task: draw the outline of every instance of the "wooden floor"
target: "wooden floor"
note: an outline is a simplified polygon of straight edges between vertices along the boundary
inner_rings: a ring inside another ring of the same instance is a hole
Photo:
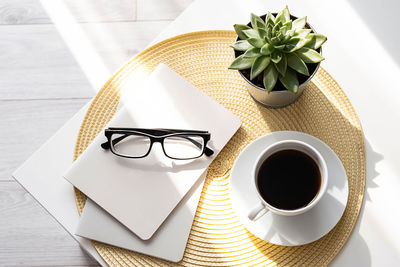
[[[115,70],[130,58],[140,51],[193,1],[191,0],[25,0],[0,0],[0,202],[0,266],[93,266],[98,265],[81,250],[79,246],[59,224],[11,177],[11,173],[88,101]]]

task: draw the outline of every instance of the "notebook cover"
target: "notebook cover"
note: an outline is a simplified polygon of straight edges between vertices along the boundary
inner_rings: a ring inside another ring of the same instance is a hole
[[[94,202],[88,199],[86,203],[77,228],[74,234],[87,238],[138,252],[170,261],[178,262],[182,259],[200,196],[206,175],[202,175],[168,217],[149,240],[142,240],[127,228],[120,223]]]

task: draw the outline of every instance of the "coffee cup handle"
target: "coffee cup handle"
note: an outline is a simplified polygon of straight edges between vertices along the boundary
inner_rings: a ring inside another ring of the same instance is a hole
[[[248,214],[248,218],[253,221],[255,221],[259,219],[262,216],[269,211],[267,207],[263,204],[260,202],[256,207],[252,209],[252,211]]]

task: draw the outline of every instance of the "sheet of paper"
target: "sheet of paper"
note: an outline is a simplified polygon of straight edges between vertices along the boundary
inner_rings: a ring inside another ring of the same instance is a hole
[[[78,241],[82,248],[100,264],[103,266],[107,266],[95,249],[89,240],[75,235],[74,232],[78,224],[79,218],[75,201],[73,186],[62,177],[62,173],[71,166],[77,134],[79,132],[80,124],[90,104],[89,102],[75,115],[52,137],[22,165],[13,173],[13,177],[68,231],[74,239]]]

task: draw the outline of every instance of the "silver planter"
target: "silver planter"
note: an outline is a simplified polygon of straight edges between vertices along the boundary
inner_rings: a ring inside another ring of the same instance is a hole
[[[313,72],[307,79],[307,80],[300,84],[297,93],[293,93],[287,90],[279,90],[268,92],[262,87],[257,86],[251,81],[240,71],[239,72],[242,77],[247,81],[247,89],[249,93],[255,101],[266,107],[271,108],[281,108],[289,105],[295,102],[302,94],[304,90],[305,86],[313,77],[318,70],[321,63],[317,63]],[[313,31],[311,32],[317,33],[311,25],[307,23],[306,25]],[[295,16],[291,15],[291,19],[294,20],[298,18]],[[318,48],[321,55],[322,55],[322,48]],[[264,20],[266,15],[260,16]],[[277,12],[272,14],[276,17]],[[235,58],[237,55],[234,50]],[[246,25],[250,26],[250,22]]]
[[[266,107],[271,108],[281,108],[289,105],[295,102],[302,94],[306,85],[313,77],[319,68],[320,64],[318,64],[313,73],[309,77],[306,81],[299,85],[297,93],[294,93],[287,90],[275,91],[267,92],[264,88],[257,86],[253,83],[244,75],[239,71],[241,75],[247,82],[246,86],[249,93],[254,100]],[[322,53],[322,50],[319,52]]]

